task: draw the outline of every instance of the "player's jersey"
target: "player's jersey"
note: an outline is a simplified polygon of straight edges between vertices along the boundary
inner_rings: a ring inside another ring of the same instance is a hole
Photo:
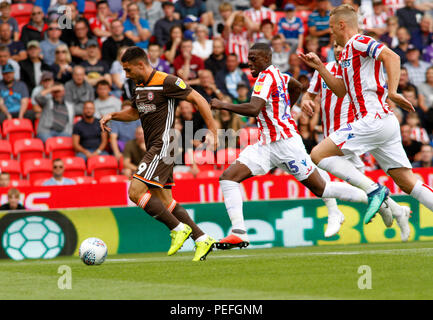
[[[386,102],[387,94],[387,85],[382,63],[377,59],[382,50],[385,48],[384,44],[377,42],[372,38],[364,35],[356,34],[346,44],[340,56],[339,70],[338,77],[343,78],[349,97],[355,108],[355,119],[364,118],[367,114],[371,114],[375,117],[382,117],[391,112]]]
[[[315,95],[320,94],[321,103],[320,104],[321,108],[322,124],[324,136],[327,137],[333,132],[339,129],[349,123],[353,122],[355,117],[354,108],[347,94],[344,98],[339,98],[334,94],[332,90],[328,88],[325,82],[317,71],[315,71],[307,91]],[[327,70],[334,76],[336,76],[338,69],[338,64],[335,62],[326,63]]]
[[[290,99],[287,87],[290,80],[290,75],[281,73],[279,69],[272,65],[260,73],[255,83],[252,96],[259,97],[267,102],[260,112],[257,118],[260,131],[260,143],[265,144],[282,139],[286,139],[298,134],[297,126],[290,113]]]
[[[154,70],[147,83],[140,83],[136,85],[134,96],[132,100],[134,108],[138,110],[141,122],[144,132],[145,143],[147,148],[147,152],[152,152],[162,157],[166,156],[170,141],[169,130],[174,126],[175,110],[177,106],[177,100],[184,100],[193,89],[178,77]]]

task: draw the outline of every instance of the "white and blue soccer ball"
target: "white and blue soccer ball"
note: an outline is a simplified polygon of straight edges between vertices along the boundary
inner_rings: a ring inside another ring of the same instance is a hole
[[[105,260],[108,252],[106,244],[100,239],[94,237],[84,240],[81,244],[79,250],[79,256],[82,261],[87,265],[98,265],[102,264]]]

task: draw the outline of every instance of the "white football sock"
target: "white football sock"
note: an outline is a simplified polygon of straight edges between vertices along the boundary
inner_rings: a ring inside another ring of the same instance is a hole
[[[328,210],[328,214],[331,214],[337,211],[339,211],[336,199],[332,198],[322,198]],[[323,169],[317,168],[318,172],[327,183],[332,181],[331,180],[329,174],[325,171]]]
[[[356,202],[360,202],[367,203],[368,199],[367,194],[362,190],[358,188],[342,182],[327,182],[323,193],[321,198],[335,198],[343,201]]]
[[[368,194],[378,188],[377,184],[362,173],[348,160],[340,156],[335,156],[331,157],[328,157],[321,160],[318,165],[321,168],[327,171],[337,177],[363,190]]]
[[[199,242],[204,241],[206,240],[208,236],[205,234],[202,235],[195,240],[195,242]]]
[[[433,211],[433,188],[425,184],[419,180],[418,180],[410,194],[410,195],[416,199],[421,203],[432,211]]]
[[[184,225],[181,221],[175,228],[170,231],[180,231],[184,229]]]
[[[241,230],[246,231],[246,228],[244,223],[243,210],[243,203],[241,191],[239,183],[229,180],[220,180],[220,185],[223,193],[225,205],[232,224],[232,229],[237,229]]]

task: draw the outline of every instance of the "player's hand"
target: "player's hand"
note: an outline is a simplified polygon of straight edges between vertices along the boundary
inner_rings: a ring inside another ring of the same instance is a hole
[[[395,103],[398,106],[409,112],[415,112],[415,110],[411,102],[408,100],[403,96],[400,94],[396,93],[394,94],[390,94],[388,95],[389,99]]]
[[[310,117],[312,117],[314,113],[315,104],[314,101],[310,100],[303,100],[301,104],[301,108],[304,113]]]
[[[109,113],[105,115],[100,119],[100,126],[102,131],[105,131],[109,133],[111,132],[111,128],[107,125],[110,120],[112,120],[112,116],[111,113]]]
[[[209,130],[205,138],[205,144],[212,147],[212,151],[216,151],[217,150],[219,146],[219,142],[217,132],[212,132],[214,131]]]
[[[310,52],[306,54],[302,53],[299,53],[298,56],[305,64],[312,68],[316,69],[316,70],[320,68],[323,64],[319,57],[315,53],[311,52]]]
[[[220,100],[215,98],[214,97],[211,101],[210,105],[212,109],[216,109],[218,110],[222,109],[222,108],[224,104],[225,103]]]

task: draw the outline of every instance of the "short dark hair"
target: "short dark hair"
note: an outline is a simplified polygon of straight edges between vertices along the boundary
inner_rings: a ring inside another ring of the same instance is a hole
[[[105,85],[111,88],[111,86],[109,82],[107,80],[103,79],[101,80],[100,80],[96,83],[95,88],[97,88],[102,85]]]
[[[141,48],[136,46],[132,46],[132,47],[127,48],[123,54],[121,60],[122,63],[126,62],[130,63],[131,62],[135,62],[139,60],[144,62],[149,65],[149,61],[146,52]]]
[[[98,8],[101,4],[105,4],[109,5],[108,2],[109,1],[103,0],[99,0],[101,1],[97,1],[96,4],[96,8]]]
[[[250,49],[250,50],[254,50],[261,51],[268,57],[272,57],[272,51],[270,45],[265,43],[255,43]]]

